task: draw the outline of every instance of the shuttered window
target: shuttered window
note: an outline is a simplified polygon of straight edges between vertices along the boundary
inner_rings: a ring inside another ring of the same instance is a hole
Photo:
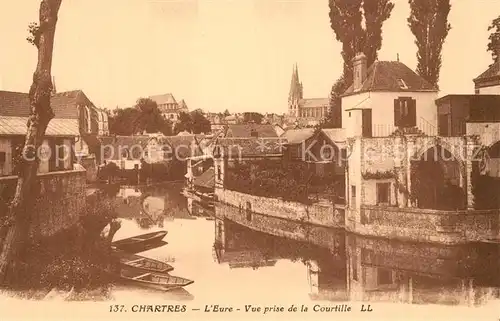
[[[416,100],[409,97],[401,97],[394,100],[394,125],[397,127],[416,127]]]

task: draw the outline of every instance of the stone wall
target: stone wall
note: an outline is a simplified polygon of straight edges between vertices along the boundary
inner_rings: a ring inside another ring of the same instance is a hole
[[[38,174],[38,181],[40,184],[40,195],[35,201],[34,211],[32,214],[32,222],[30,230],[31,236],[35,239],[51,236],[62,230],[69,228],[78,222],[81,213],[86,206],[85,196],[86,174],[84,170],[74,170],[70,171],[66,171]],[[5,208],[5,199],[10,200],[14,194],[17,181],[17,176],[9,176],[7,177],[0,177],[0,191],[4,199],[2,208]]]
[[[499,225],[500,215],[498,210],[492,210],[444,211],[413,208],[405,208],[370,206],[362,206],[361,213],[361,222],[347,226],[350,231],[364,235],[392,238],[403,239],[421,242],[434,242],[446,244],[456,244],[477,241],[499,237]]]
[[[345,246],[344,241],[345,237],[345,233],[343,229],[335,229],[309,224],[305,224],[285,219],[277,218],[272,216],[254,213],[247,217],[245,211],[230,205],[222,203],[216,203],[215,208],[217,219],[224,219],[224,218],[253,230],[288,239],[305,242],[316,245],[320,247],[329,249],[333,253],[342,252]]]
[[[343,206],[316,203],[311,205],[307,205],[296,202],[284,201],[279,199],[256,196],[242,193],[226,189],[216,188],[215,193],[219,201],[247,211],[253,212],[304,223],[316,224],[322,226],[338,228],[344,226],[344,210]]]
[[[499,141],[500,141],[500,122],[470,122],[466,124],[466,129],[467,135],[478,135],[479,143],[484,146],[489,147]]]

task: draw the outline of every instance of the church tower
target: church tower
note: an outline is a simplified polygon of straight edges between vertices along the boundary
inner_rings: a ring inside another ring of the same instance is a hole
[[[298,68],[297,64],[295,64],[293,69],[291,82],[289,95],[288,100],[288,111],[290,116],[298,117],[300,116],[299,109],[299,103],[302,98],[303,100],[303,88],[302,84],[299,79]]]

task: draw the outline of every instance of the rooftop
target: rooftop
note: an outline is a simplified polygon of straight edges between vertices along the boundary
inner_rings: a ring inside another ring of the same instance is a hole
[[[95,107],[92,103],[81,90],[74,90],[65,92],[57,93],[51,98],[51,106],[55,114],[56,119],[57,118],[77,119],[78,115],[77,104],[86,105]],[[30,113],[30,106],[29,95],[25,93],[5,91],[0,91],[0,116],[28,117]]]
[[[330,100],[329,102],[329,98],[305,98],[300,100],[299,105],[304,108],[323,107],[329,106]]]
[[[250,137],[246,138],[219,138],[215,148],[221,148],[223,151],[225,156],[233,158],[238,157],[262,157],[267,156],[282,155],[284,150],[284,146],[287,142],[286,139],[280,137],[266,138],[258,138]],[[214,154],[218,154],[215,151]]]
[[[314,128],[306,128],[302,129],[290,129],[285,131],[281,136],[281,137],[285,138],[288,142],[288,144],[297,144],[301,143],[314,135]]]
[[[67,119],[53,118],[49,123],[46,132],[46,136],[55,136],[68,137],[79,136],[79,128],[77,119]],[[22,117],[0,116],[0,135],[26,135],[27,131],[27,125],[28,117]]]
[[[165,94],[149,96],[150,99],[154,101],[159,105],[164,104],[177,104],[177,102],[174,97],[171,93],[166,93],[168,94]]]
[[[360,90],[354,91],[352,84],[344,93],[344,95],[349,95],[363,92],[376,91],[403,92],[416,92],[420,91],[431,92],[435,92],[439,91],[423,78],[400,61],[375,61],[367,72],[367,76]]]
[[[252,137],[252,131],[256,131],[259,137],[278,137],[275,129],[273,125],[269,124],[231,124],[227,126],[226,137]]]
[[[482,73],[472,81],[476,83],[487,80],[491,80],[495,78],[500,77],[500,58],[498,61],[489,66],[487,70]]]

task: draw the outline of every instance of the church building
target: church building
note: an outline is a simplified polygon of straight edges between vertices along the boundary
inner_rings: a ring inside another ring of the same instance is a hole
[[[313,126],[319,124],[322,119],[325,118],[328,113],[329,105],[329,98],[303,98],[303,86],[299,79],[298,68],[296,63],[293,69],[288,102],[288,122],[296,122],[301,125],[306,126],[308,125]]]

